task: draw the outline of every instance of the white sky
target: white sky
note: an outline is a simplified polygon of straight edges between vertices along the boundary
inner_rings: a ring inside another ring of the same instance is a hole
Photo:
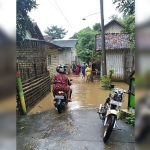
[[[43,34],[44,35],[45,35],[44,30],[45,32],[46,28],[51,26],[52,25],[56,25],[59,27],[63,26],[61,27],[65,28],[68,32],[65,38],[69,38],[70,37],[76,32],[88,26],[91,27],[96,23],[100,22],[100,13],[92,16],[87,17],[86,20],[82,20],[83,17],[99,12],[100,12],[100,0],[47,0],[36,0],[38,4],[40,4],[37,9],[31,11],[30,16],[35,21],[36,21],[39,27]],[[0,0],[0,28],[11,35],[14,35],[16,32],[16,0]],[[135,12],[136,19],[136,23],[138,23],[146,21],[150,19],[150,0],[136,0],[135,7],[136,5],[136,14]],[[112,0],[103,0],[104,2],[104,24],[108,23],[110,21],[109,18],[111,15],[116,14],[119,16],[123,16],[116,11],[115,9],[115,5],[112,4]],[[56,1],[63,13],[69,22],[70,26],[58,8],[55,2]]]
[[[38,25],[43,34],[44,35],[45,35],[44,31],[49,27],[52,25],[56,25],[63,28],[68,31],[67,36],[66,34],[65,38],[69,38],[70,37],[76,32],[77,32],[86,27],[92,27],[95,23],[99,23],[101,21],[100,18],[100,13],[90,16],[88,15],[90,15],[95,13],[100,12],[100,0],[37,0],[37,4],[40,4],[37,9],[35,9],[31,11],[30,16]],[[116,5],[112,4],[112,0],[104,0],[104,24],[108,23],[110,21],[109,18],[112,14],[117,14],[118,16],[122,16],[115,10],[115,6]],[[87,20],[82,20],[83,17],[88,16],[89,16],[85,19]],[[56,3],[58,4],[59,8],[57,7]],[[60,7],[61,11],[59,9]],[[61,12],[62,10],[63,14]],[[68,22],[66,20],[67,18]]]

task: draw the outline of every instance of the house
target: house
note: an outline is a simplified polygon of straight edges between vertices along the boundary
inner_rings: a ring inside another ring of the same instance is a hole
[[[135,62],[134,61],[134,54],[130,52],[130,43],[129,45],[128,38],[129,34],[121,33],[121,32],[124,28],[124,26],[117,21],[115,20],[111,20],[109,23],[104,26],[105,32],[105,41],[106,59],[106,64],[107,72],[108,74],[109,70],[113,70],[116,72],[112,75],[112,79],[115,80],[119,80],[123,81],[128,82],[128,78],[131,73],[134,69]],[[96,38],[96,51],[102,51],[102,43],[101,34],[97,34],[95,38]]]
[[[56,40],[52,40],[51,43],[56,45],[62,48],[59,49],[59,64],[68,64],[70,65],[74,63],[77,63],[77,59],[76,50],[75,48],[77,43],[77,39],[70,39],[66,40],[60,39],[54,39]]]
[[[50,73],[51,78],[56,72],[56,65],[57,67],[60,63],[59,62],[59,50],[62,49],[62,48],[54,44],[47,42],[45,42],[45,51],[47,63],[47,68]]]
[[[17,89],[17,95],[19,96],[16,96],[17,100],[17,107],[18,114],[22,114],[21,113],[22,108],[26,108],[27,112],[28,111],[33,107],[40,101],[50,92],[51,88],[50,77],[49,72],[47,69],[47,63],[45,50],[46,46],[46,43],[38,26],[37,23],[33,23],[33,24],[27,32],[26,30],[26,38],[23,43],[21,47],[18,46],[16,49],[17,62],[17,66],[18,66],[21,78],[22,84],[23,94],[25,101],[25,106],[21,107],[22,106],[20,102],[21,97]],[[19,89],[19,86],[16,88]]]
[[[41,31],[40,30],[36,22],[31,23],[33,24],[33,27],[29,27],[31,28],[27,31],[26,32],[26,39],[33,39],[40,40],[44,40],[44,38]]]
[[[54,37],[47,35],[45,35],[43,36],[45,41],[47,42],[51,42],[54,38]]]

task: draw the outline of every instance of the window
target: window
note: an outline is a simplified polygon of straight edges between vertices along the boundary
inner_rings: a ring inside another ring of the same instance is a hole
[[[51,65],[51,55],[48,55],[48,65]]]

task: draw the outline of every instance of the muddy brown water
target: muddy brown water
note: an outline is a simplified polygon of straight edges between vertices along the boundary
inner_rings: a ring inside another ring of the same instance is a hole
[[[98,79],[93,82],[87,83],[85,81],[81,76],[77,76],[73,75],[68,77],[73,80],[72,83],[73,84],[71,87],[73,91],[72,96],[72,102],[69,103],[67,107],[68,107],[68,110],[72,110],[84,108],[98,108],[100,104],[105,102],[105,100],[111,91],[112,90],[106,90],[100,87],[100,80]],[[32,108],[28,114],[37,114],[35,113],[46,111],[55,109],[53,103],[53,95],[51,91],[41,102],[39,102],[33,109]],[[126,83],[122,82],[112,82],[114,83],[116,88],[121,88],[128,91],[129,87]],[[124,101],[122,107],[123,108],[127,108],[128,102],[128,96],[126,93],[124,96]]]

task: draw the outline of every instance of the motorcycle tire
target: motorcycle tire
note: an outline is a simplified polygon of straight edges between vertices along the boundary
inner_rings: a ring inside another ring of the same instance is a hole
[[[58,112],[60,115],[62,112],[62,103],[61,103],[57,106]]]
[[[109,138],[113,129],[116,118],[116,116],[114,115],[109,115],[107,119],[107,121],[105,127],[103,141],[106,142],[107,142],[107,141]]]

